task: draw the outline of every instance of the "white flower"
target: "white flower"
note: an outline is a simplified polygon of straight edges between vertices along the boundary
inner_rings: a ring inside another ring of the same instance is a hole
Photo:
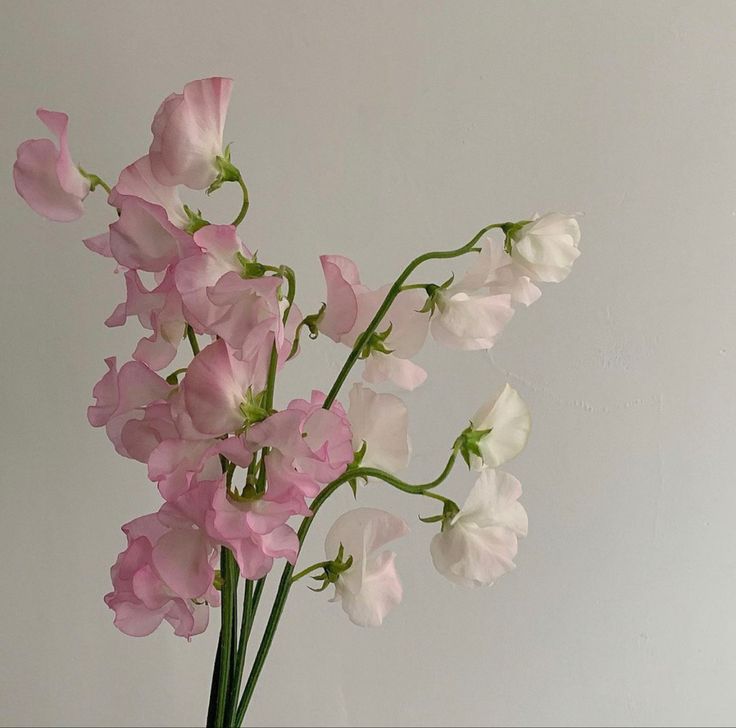
[[[358,452],[365,442],[366,450],[361,462],[361,466],[378,468],[391,472],[395,472],[407,466],[410,458],[410,447],[408,435],[408,409],[400,398],[392,394],[379,394],[359,383],[355,383],[350,391],[348,416],[353,434],[353,449]]]
[[[519,454],[526,445],[531,427],[531,417],[527,406],[516,390],[507,383],[499,395],[482,406],[470,420],[474,430],[492,430],[478,441],[480,456],[471,454],[469,464],[473,470],[481,470],[486,467],[495,468]]]
[[[327,559],[335,560],[343,545],[343,562],[350,556],[353,560],[351,566],[340,574],[335,585],[336,589],[333,601],[341,601],[343,609],[353,623],[359,626],[379,626],[388,612],[402,600],[403,592],[394,564],[395,554],[387,551],[376,553],[380,548],[391,541],[408,533],[408,527],[402,519],[384,511],[368,508],[358,508],[345,513],[334,523],[326,537],[325,550]]]
[[[431,330],[435,339],[441,343],[452,348],[467,350],[489,349],[493,346],[497,337],[514,314],[511,304],[511,297],[507,294],[492,295],[486,292],[469,291],[458,285],[435,293],[436,308],[431,318]]]
[[[432,540],[430,548],[432,559],[436,569],[449,580],[461,586],[470,588],[491,585],[499,578],[516,567],[513,561],[518,549],[518,536],[526,536],[528,528],[527,513],[517,499],[521,494],[521,486],[518,480],[509,474],[494,470],[487,470],[482,472],[462,508]]]
[[[504,244],[502,240],[488,236],[484,240],[481,245],[481,250],[461,281],[459,285],[467,290],[475,290],[485,288],[492,294],[506,293],[510,295],[512,304],[522,304],[528,306],[535,302],[541,295],[541,291],[531,280],[527,272],[512,259],[504,250]]]
[[[531,221],[514,234],[511,255],[513,260],[526,271],[532,281],[559,282],[565,279],[569,273],[574,262],[580,254],[578,247],[580,236],[579,224],[574,216],[557,213],[549,213]]]

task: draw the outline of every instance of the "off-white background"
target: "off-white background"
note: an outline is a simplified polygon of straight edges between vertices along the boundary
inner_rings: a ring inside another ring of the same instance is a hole
[[[508,468],[523,481],[531,526],[514,572],[488,591],[458,591],[433,572],[427,549],[433,530],[415,520],[425,505],[375,485],[361,492],[361,502],[396,510],[411,522],[414,534],[397,548],[406,600],[379,631],[354,628],[326,596],[295,588],[252,708],[252,725],[542,725],[731,724],[736,717],[736,555],[734,548],[736,409],[734,286],[736,260],[736,2],[269,2],[4,2],[2,6],[2,175],[0,496],[1,598],[0,720],[6,725],[193,725],[203,718],[216,630],[187,644],[163,628],[147,639],[131,639],[117,632],[101,597],[109,587],[108,569],[123,545],[120,523],[157,507],[158,497],[140,465],[117,457],[102,432],[89,429],[84,412],[107,355],[128,356],[139,334],[135,326],[109,331],[101,323],[122,295],[122,280],[78,242],[111,220],[100,194],[90,199],[84,220],[57,226],[36,217],[13,193],[9,172],[17,142],[44,132],[32,113],[38,104],[70,112],[74,159],[109,179],[148,148],[150,119],[162,99],[191,79],[220,73],[236,80],[226,133],[251,188],[252,208],[242,232],[269,262],[288,261],[298,272],[303,310],[315,310],[323,294],[317,254],[335,251],[356,258],[369,285],[380,285],[420,251],[461,245],[483,224],[548,210],[584,211],[582,255],[565,284],[546,287],[542,301],[516,318],[492,354],[448,352],[430,343],[419,360],[430,370],[430,383],[409,397],[416,456],[409,477],[431,477],[477,404],[509,379],[534,410],[534,432],[526,452]],[[284,376],[279,402],[329,384],[345,352],[318,340]],[[352,501],[346,490],[319,517],[306,557],[318,557],[327,524]],[[228,220],[240,203],[229,188],[204,205],[211,216]],[[473,481],[459,468],[448,490],[461,498]]]

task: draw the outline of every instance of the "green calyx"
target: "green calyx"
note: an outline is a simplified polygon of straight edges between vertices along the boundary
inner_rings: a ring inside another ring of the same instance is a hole
[[[266,392],[263,391],[257,394],[253,393],[252,388],[248,387],[245,397],[239,408],[244,420],[243,430],[256,423],[264,420],[272,413],[265,407],[266,396]]]
[[[422,313],[429,313],[431,318],[432,317],[438,305],[443,292],[451,286],[454,280],[454,273],[443,284],[427,284],[423,286],[428,296],[426,301],[422,308],[417,312]]]
[[[361,359],[367,359],[371,353],[375,351],[386,354],[391,354],[394,350],[387,348],[385,343],[392,330],[392,323],[389,323],[387,329],[382,332],[373,332],[362,348],[359,357]]]
[[[446,526],[452,521],[459,512],[459,508],[456,503],[446,498],[443,502],[443,510],[441,514],[428,517],[420,517],[418,519],[424,523],[441,523],[441,531],[444,531]]]
[[[360,466],[366,453],[367,447],[366,441],[363,442],[359,450],[354,453],[354,459],[346,471],[348,474],[352,470],[357,470]],[[369,481],[365,476],[357,476],[347,481],[353,493],[355,499],[357,500],[357,488],[359,479],[366,483]]]
[[[492,430],[492,428],[481,430],[474,429],[472,421],[469,426],[460,434],[456,441],[454,446],[457,451],[459,451],[469,468],[471,456],[483,457],[479,447],[481,440],[487,436]]]
[[[309,338],[313,340],[317,338],[319,333],[319,325],[324,317],[326,309],[326,304],[322,303],[317,313],[308,315],[302,320],[302,324],[309,332]]]
[[[257,255],[254,255],[252,260],[245,257],[241,252],[236,252],[236,257],[241,266],[241,272],[240,274],[243,279],[250,279],[263,277],[271,268],[257,261]]]
[[[193,234],[202,228],[210,224],[210,222],[203,218],[200,210],[195,211],[185,204],[183,207],[185,213],[189,221],[184,230],[190,234]]]
[[[515,222],[510,222],[504,223],[499,226],[505,235],[504,248],[505,252],[510,255],[512,251],[513,244],[518,238],[518,234],[524,226],[528,225],[532,221],[526,220]]]
[[[313,591],[318,593],[327,589],[331,584],[335,584],[343,573],[349,569],[353,563],[353,558],[350,554],[345,559],[344,548],[340,543],[338,554],[334,560],[324,562],[311,568],[321,568],[324,572],[320,575],[311,577],[314,581],[321,582],[321,586],[317,588],[313,587],[308,587]]]
[[[225,149],[223,155],[215,157],[215,163],[219,174],[206,190],[206,194],[210,195],[218,189],[226,182],[239,182],[241,178],[240,170],[231,162],[230,155],[230,144]]]

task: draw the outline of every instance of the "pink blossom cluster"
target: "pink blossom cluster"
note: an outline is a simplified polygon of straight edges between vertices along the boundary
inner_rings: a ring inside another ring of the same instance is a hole
[[[371,288],[362,282],[356,263],[340,255],[321,256],[325,284],[324,307],[304,318],[293,300],[293,275],[287,266],[263,264],[239,237],[237,227],[248,208],[247,190],[223,140],[232,81],[219,77],[193,81],[164,100],[152,120],[149,152],[124,168],[112,188],[71,161],[67,114],[39,109],[38,117],[58,140],[32,139],[20,145],[13,173],[17,191],[34,210],[51,220],[67,222],[82,216],[87,195],[102,185],[114,218],[107,230],[84,241],[87,248],[111,260],[124,283],[125,297],[104,322],[114,328],[134,317],[145,331],[128,361],[119,366],[115,357],[106,358],[107,371],[93,389],[94,403],[87,412],[91,426],[104,428],[117,453],[144,464],[163,501],[159,510],[123,525],[128,544],[111,570],[113,589],[105,598],[120,631],[137,636],[149,634],[166,619],[178,635],[189,638],[207,628],[209,607],[220,604],[218,565],[223,548],[232,553],[241,576],[251,581],[265,577],[279,558],[295,565],[301,545],[291,518],[311,516],[311,501],[352,469],[365,480],[406,466],[410,455],[405,404],[395,394],[378,392],[367,385],[385,384],[411,391],[425,382],[428,373],[414,361],[428,337],[457,350],[480,350],[492,347],[520,304],[530,305],[542,294],[536,283],[562,281],[578,254],[579,230],[575,217],[554,214],[493,226],[504,236],[490,234],[466,250],[476,256],[466,275],[443,283]],[[446,498],[441,531],[431,545],[436,568],[454,582],[469,585],[489,584],[512,567],[517,537],[526,533],[526,514],[517,501],[521,486],[496,468],[523,449],[529,430],[528,411],[516,392],[507,388],[481,411],[452,451],[483,473],[462,510]],[[361,508],[342,515],[327,534],[325,576],[355,624],[377,625],[402,596],[393,554],[380,549],[408,531],[404,521],[383,511]],[[345,406],[317,389],[277,410],[272,404],[275,375],[299,352],[299,332],[305,326],[356,353],[364,383],[354,383]],[[238,182],[244,191],[243,208],[233,224],[211,224],[181,201],[180,189],[216,191],[225,182]],[[165,377],[158,372],[173,365],[185,340],[192,344],[192,360]]]

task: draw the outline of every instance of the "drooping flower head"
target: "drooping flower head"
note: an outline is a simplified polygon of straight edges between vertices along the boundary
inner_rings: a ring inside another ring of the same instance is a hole
[[[343,609],[353,623],[359,626],[379,626],[389,611],[401,602],[403,591],[395,566],[395,552],[379,551],[384,545],[409,533],[409,528],[403,520],[385,511],[369,508],[359,508],[347,512],[339,517],[328,532],[325,543],[325,552],[327,559],[335,559],[341,551],[345,560],[352,558],[351,567],[341,572],[335,584],[335,601],[340,601]]]
[[[518,480],[508,473],[490,469],[481,473],[462,508],[431,541],[431,555],[436,569],[449,580],[464,587],[488,586],[515,567],[514,561],[518,548],[518,536],[527,536],[528,521],[526,512],[518,500],[521,494],[521,486]]]
[[[534,219],[515,233],[511,253],[513,260],[526,271],[532,281],[551,282],[559,282],[565,279],[570,272],[572,265],[579,256],[580,228],[575,216],[558,213],[549,213]]]
[[[90,182],[80,172],[71,159],[67,137],[68,117],[65,113],[39,108],[36,113],[38,117],[58,140],[58,147],[49,139],[33,139],[23,142],[18,148],[16,161],[13,168],[13,176],[17,192],[35,212],[53,221],[66,222],[79,218],[84,210],[82,203],[90,189]]]

